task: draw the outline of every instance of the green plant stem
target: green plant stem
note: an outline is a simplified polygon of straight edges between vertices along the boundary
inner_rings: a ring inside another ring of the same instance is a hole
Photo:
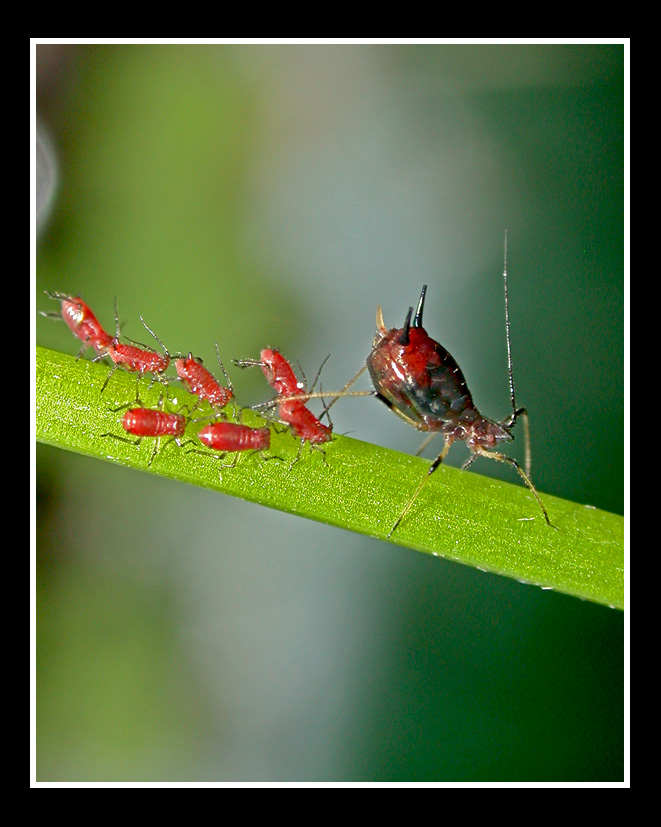
[[[102,436],[110,432],[122,437],[121,412],[112,411],[136,398],[136,376],[116,370],[102,396],[101,389],[109,371],[108,366],[37,347],[36,368],[36,436],[40,442],[211,489],[384,540],[429,466],[427,461],[345,437],[337,437],[321,451],[304,447],[297,462],[300,443],[287,432],[272,431],[271,462],[254,453],[240,454],[234,468],[232,455],[221,459],[188,452],[163,440],[150,467],[154,441],[145,438],[139,446]],[[401,545],[618,608],[623,608],[623,517],[541,493],[555,529],[548,527],[528,488],[442,465],[430,478],[410,512],[389,540]],[[141,402],[155,408],[164,386],[144,380],[138,384]],[[174,384],[169,386],[166,407],[193,406],[196,399]],[[264,424],[251,410],[243,411],[246,424]],[[200,425],[190,422],[185,439],[192,439]],[[209,413],[204,407],[196,409],[193,419]]]

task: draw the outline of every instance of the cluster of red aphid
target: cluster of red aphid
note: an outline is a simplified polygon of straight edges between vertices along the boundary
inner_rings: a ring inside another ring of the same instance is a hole
[[[222,411],[234,398],[232,384],[225,372],[227,387],[223,386],[203,364],[201,359],[188,355],[172,356],[140,316],[143,324],[161,346],[163,353],[135,344],[126,344],[119,341],[119,325],[116,311],[116,333],[113,338],[105,331],[90,308],[81,298],[59,293],[49,293],[50,297],[61,302],[61,314],[43,314],[62,318],[72,332],[83,344],[81,354],[90,346],[96,353],[94,361],[108,356],[114,365],[103,386],[104,391],[113,372],[119,367],[140,375],[149,374],[167,383],[164,373],[172,362],[179,381],[201,401],[206,400],[216,412],[211,418],[223,420],[210,422],[196,433],[197,439],[206,447],[223,454],[254,450],[263,451],[270,447],[270,429],[266,427],[256,428],[227,420]],[[260,366],[269,384],[283,400],[278,406],[278,417],[302,443],[306,441],[316,446],[332,439],[332,430],[318,419],[301,400],[289,397],[305,394],[306,388],[297,379],[292,367],[277,350],[264,349],[259,360],[236,361],[239,367]],[[130,404],[114,410],[126,409],[121,423],[125,432],[137,438],[136,445],[145,437],[168,437],[182,448],[194,441],[180,442],[191,419],[180,412],[170,413],[163,410],[161,397],[160,408],[154,409]],[[126,440],[114,434],[103,434],[119,439]],[[221,369],[225,371],[216,347]]]
[[[369,372],[375,391],[358,391],[354,395],[371,395],[380,400],[411,426],[430,435],[438,434],[444,437],[444,446],[390,531],[389,537],[408,513],[427,480],[441,464],[454,441],[465,441],[471,453],[463,467],[467,469],[478,456],[509,464],[515,469],[536,499],[547,525],[552,526],[548,514],[530,478],[530,453],[527,409],[516,407],[510,346],[507,284],[507,239],[506,235],[504,268],[505,312],[511,414],[500,422],[485,418],[476,408],[459,365],[442,345],[430,337],[422,325],[426,286],[422,290],[416,310],[409,308],[403,327],[388,329],[384,323],[381,308],[377,309],[377,332],[365,365],[341,392],[314,393],[314,382],[310,391],[298,381],[292,367],[277,350],[262,349],[259,360],[234,360],[239,367],[259,366],[278,397],[268,404],[277,408],[277,417],[300,441],[316,446],[332,439],[331,428],[322,423],[304,403],[315,397],[337,398],[355,393],[347,391],[365,369]],[[163,353],[120,342],[116,309],[116,334],[113,338],[105,332],[88,306],[81,299],[51,292],[51,297],[60,300],[62,317],[77,338],[96,351],[96,359],[108,356],[113,363],[113,370],[120,366],[130,371],[162,378],[172,359],[156,335],[143,323],[161,346]],[[198,440],[215,451],[233,452],[267,449],[270,445],[270,430],[224,421],[217,421],[205,426],[197,434]],[[174,357],[174,363],[178,379],[201,400],[207,400],[218,413],[233,399],[232,386],[226,374],[228,387],[222,387],[201,362],[190,354],[186,357]],[[169,436],[179,444],[188,422],[185,415],[140,407],[127,410],[122,423],[125,431],[139,438]],[[519,418],[523,419],[526,442],[525,470],[511,457],[495,449],[499,442],[511,442],[513,428]]]

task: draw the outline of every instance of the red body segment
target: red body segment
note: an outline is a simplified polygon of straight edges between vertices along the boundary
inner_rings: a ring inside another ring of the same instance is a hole
[[[157,437],[166,436],[179,437],[183,435],[186,427],[186,417],[180,414],[167,413],[161,410],[144,408],[132,408],[125,412],[122,421],[122,426],[126,432],[139,437]]]
[[[216,422],[203,427],[197,434],[198,439],[205,445],[214,450],[229,452],[235,452],[251,450],[264,450],[270,448],[270,428],[252,428],[242,424],[226,422]]]
[[[202,400],[206,400],[214,407],[224,407],[234,397],[231,389],[223,387],[203,365],[201,361],[189,353],[188,357],[175,360],[175,367],[178,377],[191,393],[195,394]]]

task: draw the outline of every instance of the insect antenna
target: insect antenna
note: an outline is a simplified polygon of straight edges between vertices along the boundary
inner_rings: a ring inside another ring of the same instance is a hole
[[[164,344],[151,328],[148,326],[141,315],[139,315],[140,320],[146,329],[152,336],[160,346],[163,352],[166,356],[170,356],[168,351]]]
[[[517,408],[516,404],[513,374],[513,367],[511,349],[507,271],[508,230],[506,229],[504,243],[504,266],[503,273],[505,308],[505,320],[508,367],[508,375],[512,413],[501,423],[507,428],[512,428],[519,416],[523,416],[524,426],[525,464],[527,477],[530,477],[531,463],[530,433],[528,415],[525,407]]]
[[[507,275],[507,254],[508,232],[506,229],[504,244],[504,268],[503,272],[504,290],[506,339],[508,363],[508,373],[512,413],[510,419],[512,425],[516,419],[517,414],[513,376],[513,370],[511,350],[509,310]]]
[[[355,392],[349,393],[348,389],[353,386],[358,379],[367,369],[367,365],[365,363],[352,379],[347,382],[341,391],[333,395],[333,400],[326,407],[325,414],[338,400],[338,399],[344,396],[357,395],[367,395],[374,396],[375,392],[371,391],[363,392]],[[330,397],[330,394],[326,395]]]

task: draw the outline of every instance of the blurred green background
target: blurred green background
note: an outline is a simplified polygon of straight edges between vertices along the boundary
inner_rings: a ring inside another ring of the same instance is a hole
[[[358,370],[370,349],[377,303],[393,327],[429,284],[424,326],[458,359],[481,412],[496,419],[508,415],[508,398],[501,273],[504,228],[508,228],[512,342],[518,402],[531,413],[534,480],[540,491],[623,513],[623,215],[624,55],[622,46],[283,45],[109,46],[37,46],[37,109],[57,155],[59,188],[37,251],[36,311],[54,309],[44,289],[81,293],[111,330],[116,296],[125,334],[144,342],[139,313],[173,352],[191,350],[213,365],[216,340],[244,405],[269,397],[259,371],[233,371],[231,357],[255,357],[264,346],[278,347],[312,377],[327,354],[323,388],[338,389]],[[256,506],[40,445],[37,451],[37,780],[484,781],[618,781],[624,773],[623,613]],[[372,400],[354,399],[333,407],[335,431],[414,453],[421,436]],[[78,345],[64,325],[37,317],[37,343],[74,354]],[[471,471],[512,479],[511,470],[478,459]],[[447,460],[459,466],[468,455],[459,444]]]

